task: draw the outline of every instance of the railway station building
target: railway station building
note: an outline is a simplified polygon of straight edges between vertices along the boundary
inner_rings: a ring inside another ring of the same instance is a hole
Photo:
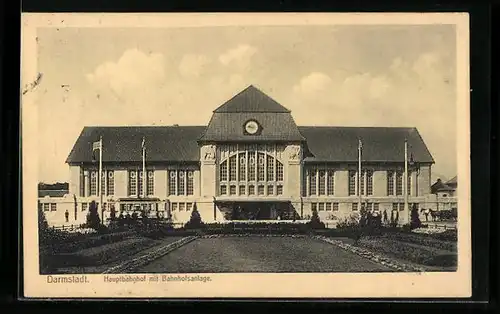
[[[418,130],[411,127],[371,127],[301,126],[296,124],[292,112],[254,86],[249,86],[214,110],[208,125],[196,126],[161,126],[85,127],[77,139],[66,161],[69,167],[69,193],[59,201],[61,209],[56,209],[54,215],[62,215],[69,210],[70,222],[84,222],[90,202],[102,200],[97,190],[101,186],[104,214],[109,217],[110,208],[114,207],[118,214],[146,207],[148,211],[171,219],[175,222],[184,222],[188,220],[195,205],[204,222],[236,220],[307,220],[315,209],[322,220],[335,221],[359,211],[360,204],[371,210],[383,212],[399,211],[400,221],[407,221],[409,217],[404,205],[404,189],[407,188],[409,208],[414,204],[423,207],[431,190],[431,170],[434,160]],[[93,144],[102,138],[102,181],[99,185],[99,164],[93,153]],[[405,140],[408,144],[410,163],[408,167],[408,185],[404,186]],[[40,198],[41,206],[51,215],[51,205],[43,205],[54,200]],[[358,175],[358,150],[361,141],[361,175]]]

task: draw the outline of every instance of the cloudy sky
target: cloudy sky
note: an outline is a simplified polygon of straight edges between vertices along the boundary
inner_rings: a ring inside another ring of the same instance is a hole
[[[448,179],[456,175],[456,65],[455,30],[453,25],[374,26],[370,25],[322,26],[274,26],[171,28],[38,28],[38,71],[44,75],[38,87],[39,145],[44,148],[39,158],[39,179],[44,182],[67,181],[70,175],[65,160],[83,127],[91,125],[206,125],[214,109],[252,83],[291,110],[297,125],[374,126],[400,126],[417,127],[436,161],[433,178],[440,177]]]

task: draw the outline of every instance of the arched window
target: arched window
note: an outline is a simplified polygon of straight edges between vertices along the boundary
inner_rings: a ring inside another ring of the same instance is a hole
[[[255,149],[248,149],[248,150],[236,152],[229,154],[219,164],[219,181],[220,183],[219,194],[224,195],[262,195],[266,196],[279,195],[283,194],[284,167],[282,162],[278,159],[271,149],[264,151],[259,151]]]

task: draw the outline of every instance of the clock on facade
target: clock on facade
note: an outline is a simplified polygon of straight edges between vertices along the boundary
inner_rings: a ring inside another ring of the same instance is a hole
[[[247,133],[252,135],[257,133],[259,130],[259,125],[256,121],[252,120],[245,122],[245,130]]]

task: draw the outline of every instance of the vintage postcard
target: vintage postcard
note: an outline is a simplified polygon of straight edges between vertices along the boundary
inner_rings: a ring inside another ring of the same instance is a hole
[[[463,13],[269,14],[22,14],[22,132],[24,297],[77,298],[251,298],[467,297],[471,295],[471,268],[469,90],[469,17]]]

